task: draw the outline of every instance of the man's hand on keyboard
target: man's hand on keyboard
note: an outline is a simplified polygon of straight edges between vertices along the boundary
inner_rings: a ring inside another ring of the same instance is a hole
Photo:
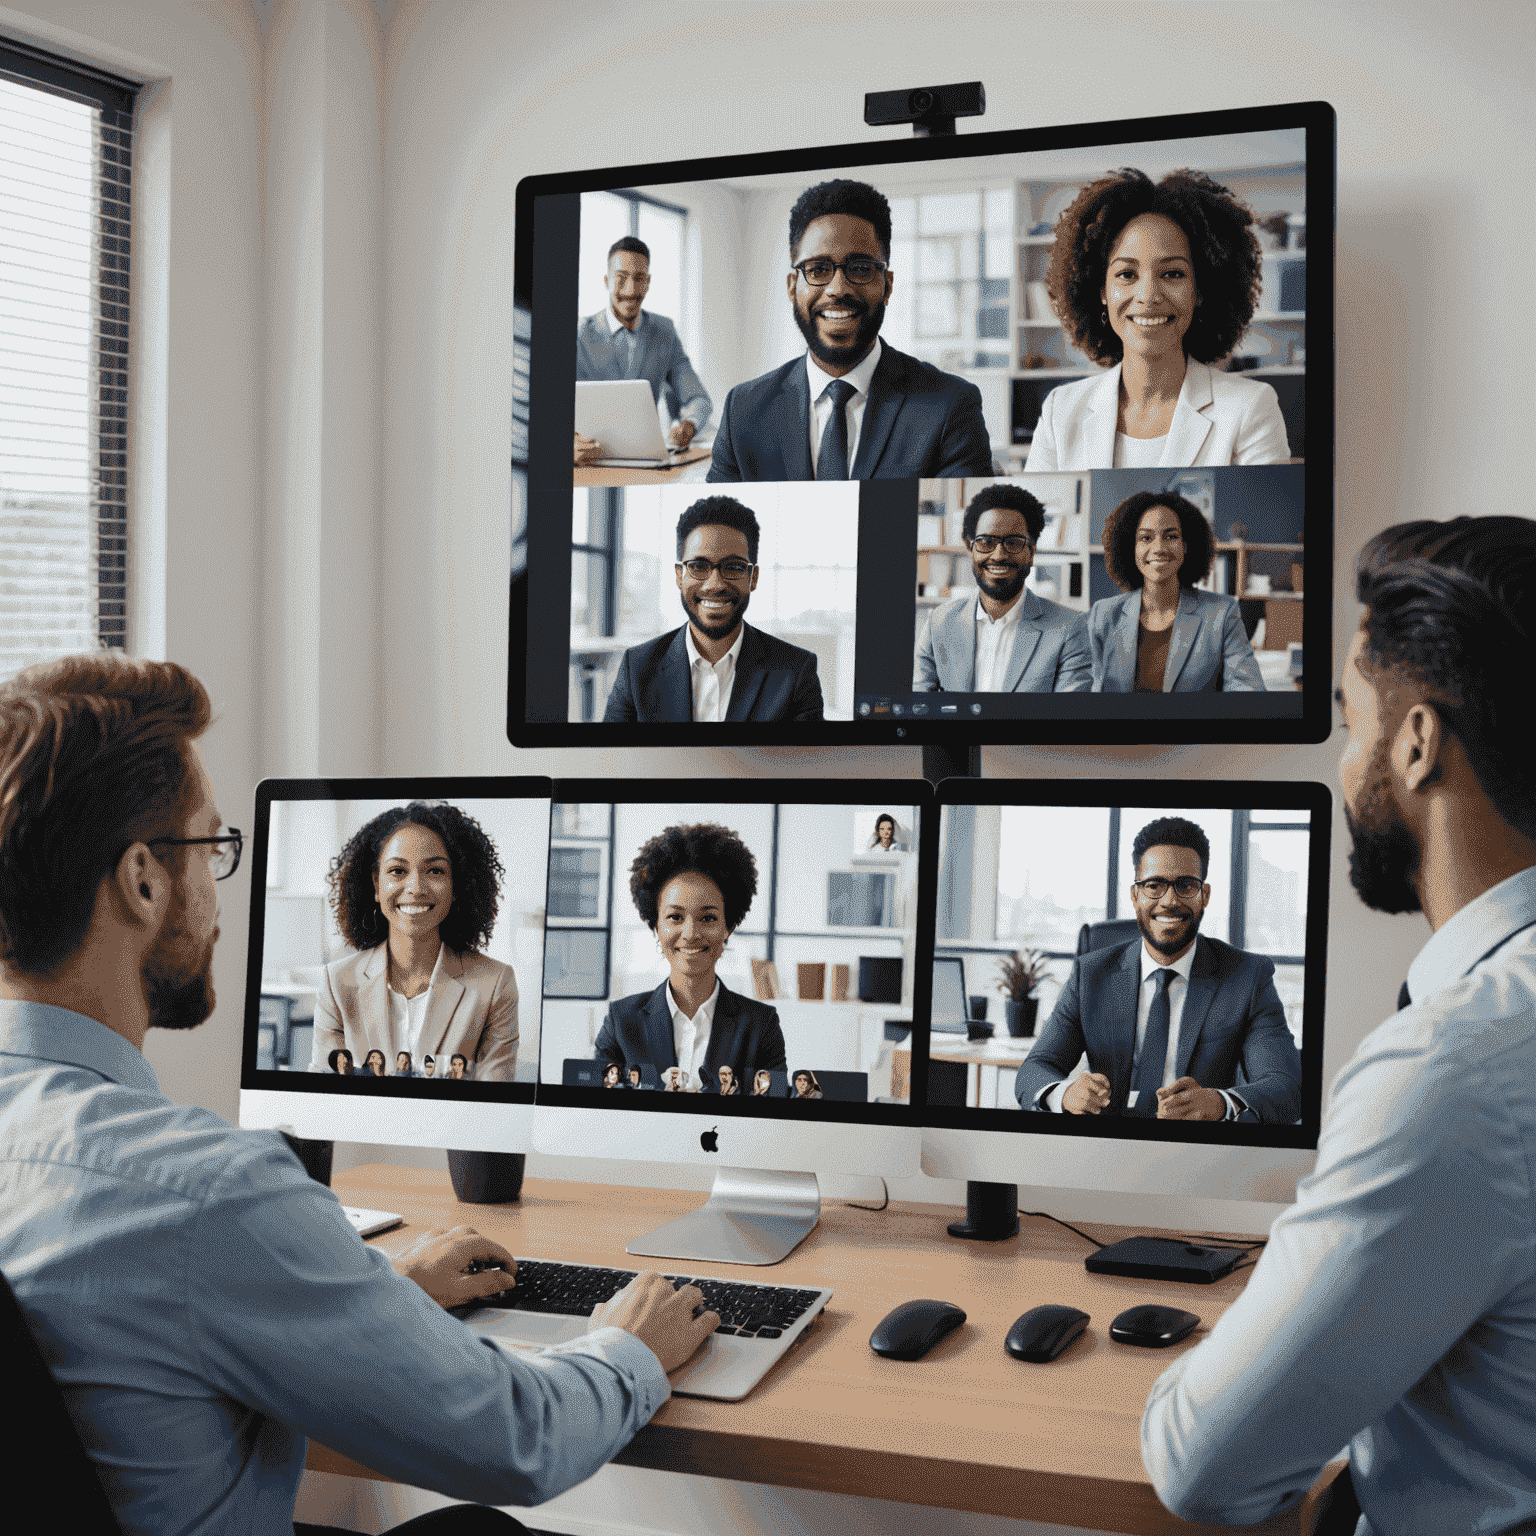
[[[506,1249],[465,1225],[449,1229],[431,1229],[422,1233],[412,1245],[390,1258],[396,1272],[419,1285],[432,1299],[445,1308],[466,1304],[515,1284],[516,1261]],[[483,1269],[477,1273],[466,1272],[470,1263],[477,1261],[498,1261],[504,1269]]]
[[[719,1315],[708,1310],[695,1317],[693,1310],[701,1304],[702,1294],[698,1287],[689,1285],[675,1291],[670,1281],[655,1272],[643,1272],[607,1302],[593,1310],[588,1331],[614,1325],[632,1333],[651,1349],[668,1373],[685,1363],[719,1324]]]

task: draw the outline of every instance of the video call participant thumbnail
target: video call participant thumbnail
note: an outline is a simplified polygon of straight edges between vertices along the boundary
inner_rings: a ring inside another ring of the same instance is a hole
[[[1078,692],[1092,689],[1093,670],[1085,615],[1039,596],[1025,587],[1036,546],[1047,517],[1039,500],[1021,486],[1001,484],[984,488],[969,503],[963,521],[963,540],[970,552],[977,591],[951,599],[925,616],[915,646],[913,687],[915,691],[984,692]]]
[[[1263,678],[1245,629],[1237,598],[1200,589],[1195,584],[1208,576],[1216,551],[1214,532],[1201,511],[1181,495],[1141,491],[1124,500],[1107,518],[1102,538],[1107,574],[1123,589],[1123,596],[1101,599],[1092,605],[1086,623],[1092,651],[1094,692],[1266,691]]]
[[[1047,278],[1049,296],[1075,347],[1107,371],[1051,389],[1044,397],[1025,466],[1028,472],[1120,467],[1271,464],[1287,462],[1291,454],[1277,395],[1268,384],[1211,367],[1230,354],[1253,317],[1260,291],[1261,257],[1250,210],[1221,185],[1197,170],[1175,170],[1154,184],[1142,171],[1125,168],[1086,186],[1057,222]]]
[[[758,886],[754,855],[737,834],[715,823],[671,826],[642,845],[630,867],[630,893],[642,921],[654,934],[670,974],[654,991],[613,1000],[594,1044],[594,1057],[624,1069],[649,1063],[670,1087],[674,1067],[679,1083],[700,1082],[704,1092],[719,1092],[722,1066],[730,1069],[730,1084],[753,1080],[757,1072],[786,1069],[785,1047],[776,1009],[733,992],[716,977],[716,967],[729,938],[749,911]]]
[[[979,390],[973,384],[887,346],[878,336],[894,281],[890,266],[891,218],[888,200],[871,185],[837,178],[809,188],[790,212],[788,297],[808,352],[728,393],[721,415],[708,476],[709,481],[769,481],[975,477],[991,474],[992,458]]]
[[[745,624],[743,618],[758,581],[759,524],[752,510],[728,496],[709,496],[690,505],[678,520],[676,578],[687,625],[625,650],[603,714],[604,722],[810,721],[823,719],[823,702],[815,654]]]
[[[1016,1076],[1015,1093],[1022,1108],[1072,1114],[1108,1114],[1190,1120],[1292,1123],[1301,1115],[1301,1062],[1273,981],[1273,961],[1197,934],[1210,899],[1208,838],[1198,825],[1182,817],[1163,817],[1140,829],[1131,848],[1136,878],[1130,891],[1141,939],[1079,956],[1041,1037]],[[1086,1051],[1089,1071],[1068,1079]]]
[[[476,821],[452,805],[414,802],[375,815],[346,842],[330,870],[331,906],[341,938],[358,952],[325,967],[316,999],[310,1071],[327,1070],[330,1051],[343,1047],[372,1070],[374,1057],[396,1063],[390,1076],[419,1076],[411,1064],[425,1054],[475,1060],[477,1080],[511,1082],[515,1073],[518,1039],[518,994],[513,968],[480,952],[494,930],[503,867],[490,839]]]
[[[613,381],[642,378],[650,384],[654,401],[664,402],[672,424],[668,436],[673,447],[684,450],[709,421],[713,404],[681,345],[673,320],[643,310],[643,301],[650,284],[649,249],[639,238],[623,237],[610,248],[604,283],[610,298],[604,310],[583,320],[577,330],[577,381]],[[579,464],[602,456],[600,443],[576,433],[574,460]]]

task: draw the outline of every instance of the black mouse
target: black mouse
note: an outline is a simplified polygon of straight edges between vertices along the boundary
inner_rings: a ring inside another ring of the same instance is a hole
[[[1011,1327],[1005,1341],[1006,1350],[1016,1358],[1035,1363],[1044,1363],[1053,1360],[1082,1334],[1090,1320],[1088,1314],[1076,1308],[1059,1304],[1046,1304],[1034,1308],[1021,1315]]]
[[[938,1343],[966,1321],[966,1312],[951,1303],[928,1299],[917,1299],[900,1304],[884,1317],[871,1334],[869,1342],[872,1351],[884,1357],[907,1361],[919,1360]]]
[[[1117,1342],[1155,1348],[1169,1347],[1185,1338],[1201,1321],[1196,1315],[1175,1307],[1155,1304],[1144,1304],[1126,1310],[1114,1319],[1110,1327],[1110,1337]]]

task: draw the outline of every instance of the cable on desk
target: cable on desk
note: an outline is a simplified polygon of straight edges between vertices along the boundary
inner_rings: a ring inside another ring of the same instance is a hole
[[[1091,1243],[1097,1249],[1102,1249],[1107,1246],[1069,1223],[1044,1211],[1026,1211],[1020,1208],[1020,1214],[1035,1217],[1043,1217],[1067,1228]]]
[[[867,1205],[849,1201],[841,1202],[850,1208],[873,1212],[881,1212],[888,1208],[890,1201],[888,1184],[882,1176],[883,1203],[879,1206]]]

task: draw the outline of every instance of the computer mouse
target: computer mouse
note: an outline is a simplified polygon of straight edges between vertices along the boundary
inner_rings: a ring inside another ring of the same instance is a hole
[[[1031,1309],[1020,1316],[1010,1328],[1005,1341],[1005,1349],[1016,1358],[1034,1363],[1044,1363],[1055,1359],[1082,1334],[1090,1320],[1089,1314],[1070,1306],[1059,1304],[1045,1304]]]
[[[907,1361],[919,1360],[938,1343],[966,1321],[966,1313],[955,1304],[929,1299],[917,1299],[900,1304],[884,1317],[871,1334],[869,1342],[872,1351],[884,1357]]]
[[[1173,1306],[1144,1304],[1126,1310],[1114,1319],[1110,1327],[1110,1337],[1117,1342],[1155,1348],[1168,1347],[1184,1339],[1201,1321],[1196,1315]]]

